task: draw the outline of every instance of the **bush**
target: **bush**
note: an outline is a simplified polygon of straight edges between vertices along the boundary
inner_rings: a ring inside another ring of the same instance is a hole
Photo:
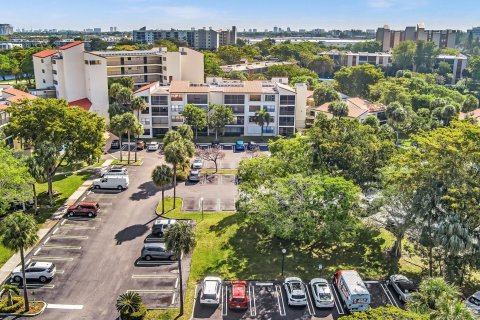
[[[11,306],[7,306],[7,300],[6,298],[0,301],[0,313],[13,313],[17,312],[23,308],[24,304],[24,299],[21,297],[20,297],[16,296],[18,297],[13,297],[13,305]]]
[[[137,312],[132,313],[130,314],[124,313],[123,312],[121,316],[122,320],[143,320],[147,312],[147,307],[143,304],[142,304]]]

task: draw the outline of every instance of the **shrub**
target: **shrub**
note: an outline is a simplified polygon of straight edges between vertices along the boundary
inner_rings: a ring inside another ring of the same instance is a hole
[[[139,310],[130,314],[124,313],[123,312],[121,316],[122,320],[143,320],[147,312],[147,307],[143,304],[142,304],[139,309]]]
[[[24,304],[24,299],[21,297],[20,297],[16,296],[18,297],[13,297],[13,302],[12,306],[7,306],[7,299],[4,299],[0,301],[0,313],[13,313],[17,312],[23,308]]]

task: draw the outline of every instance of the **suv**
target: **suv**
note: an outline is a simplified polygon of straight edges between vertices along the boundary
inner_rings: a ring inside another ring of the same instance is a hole
[[[244,141],[242,140],[237,140],[235,144],[234,150],[237,151],[244,151],[245,149]]]
[[[169,227],[177,222],[177,220],[173,219],[156,219],[153,225],[152,230],[152,234],[153,234],[159,237],[163,237],[165,235],[164,234]]]
[[[249,300],[247,294],[247,285],[246,281],[233,281],[232,284],[232,290],[228,300],[228,307],[231,309],[247,309]]]
[[[465,304],[468,309],[471,310],[474,315],[480,315],[480,291],[478,291],[465,300]]]
[[[47,281],[52,279],[56,273],[56,268],[54,263],[48,262],[32,262],[26,266],[25,271],[25,276],[27,280],[38,280],[43,283]],[[11,276],[14,282],[22,283],[23,279],[22,271],[22,267],[18,265],[12,272]]]
[[[69,206],[67,210],[67,216],[72,217],[78,215],[85,215],[91,218],[96,216],[99,210],[99,204],[96,202],[80,202],[76,204]]]
[[[284,286],[285,290],[287,294],[288,306],[303,306],[307,305],[307,300],[305,287],[301,279],[297,277],[289,277],[285,279]]]
[[[147,151],[155,151],[159,150],[160,145],[159,144],[158,142],[154,141],[152,142],[151,143],[147,145]]]
[[[143,140],[139,140],[136,142],[136,146],[137,150],[144,150],[145,146],[145,142]]]
[[[201,284],[200,304],[220,304],[220,295],[222,280],[217,277],[205,277]]]
[[[203,167],[203,160],[201,158],[197,158],[193,161],[192,165],[192,169],[202,169]]]
[[[141,258],[145,260],[149,261],[153,259],[168,259],[172,261],[175,260],[175,255],[171,252],[166,250],[166,247],[164,243],[145,243],[141,252]]]
[[[247,149],[250,151],[255,151],[259,150],[259,146],[256,142],[252,141],[249,141],[247,145]]]
[[[111,145],[111,149],[120,149],[120,141],[118,139],[114,139],[113,141],[112,139]]]
[[[191,170],[189,176],[188,175],[188,180],[191,182],[196,182],[200,181],[200,177],[199,172],[198,170]]]

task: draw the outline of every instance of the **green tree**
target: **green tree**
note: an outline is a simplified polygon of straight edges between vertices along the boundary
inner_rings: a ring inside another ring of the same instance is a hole
[[[471,112],[479,107],[479,100],[474,96],[470,94],[466,96],[464,102],[463,101],[462,111],[466,113],[469,112]]]
[[[480,55],[475,55],[471,57],[470,56],[468,63],[468,69],[470,72],[472,79],[479,81],[480,79]],[[0,60],[0,73],[1,71],[1,62]]]
[[[347,103],[343,101],[334,101],[328,105],[328,111],[334,116],[332,117],[337,117],[339,118],[348,116],[348,114],[349,108]]]
[[[444,107],[443,108],[441,112],[441,117],[444,124],[444,125],[448,126],[453,118],[457,115],[457,109],[452,105],[448,105]]]
[[[186,222],[180,221],[169,228],[165,234],[165,242],[167,250],[173,252],[178,262],[179,277],[180,287],[179,285],[180,307],[180,316],[184,314],[183,287],[182,264],[182,258],[183,254],[189,254],[193,249],[196,243],[195,236],[192,225]]]
[[[109,130],[117,136],[119,137],[120,143],[120,162],[124,161],[123,160],[123,153],[122,149],[123,145],[122,142],[123,134],[126,133],[125,129],[122,122],[123,120],[122,114],[117,114],[119,115],[115,115],[111,118],[109,126]]]
[[[340,100],[340,96],[339,96],[338,92],[336,92],[334,88],[328,85],[319,85],[314,91],[314,96],[315,106],[319,106],[327,102],[330,102]]]
[[[443,76],[447,76],[447,74],[452,73],[452,67],[447,62],[443,61],[441,61],[438,66],[438,71],[437,69],[438,74],[442,75]]]
[[[185,145],[182,140],[178,140],[170,143],[164,147],[165,161],[168,163],[172,164],[173,168],[173,176],[174,198],[174,204],[173,208],[176,209],[176,195],[177,173],[177,169],[180,164],[185,162],[189,156],[188,151]]]
[[[219,67],[222,63],[215,53],[207,51],[205,51],[201,53],[205,54],[204,55],[204,72],[206,76],[220,76],[220,77],[224,75],[223,70]]]
[[[28,93],[29,92],[28,85],[24,83],[17,83],[13,85],[14,88],[21,91]]]
[[[127,160],[128,164],[130,163],[131,143],[131,133],[135,134],[139,132],[143,132],[143,127],[138,121],[136,117],[131,113],[125,113],[120,116],[121,118],[121,126],[123,129],[123,131],[127,133],[128,145],[128,153]],[[136,150],[136,145],[135,148]]]
[[[373,53],[382,51],[382,46],[381,42],[377,41],[366,41],[364,42],[358,42],[353,45],[351,49],[352,52],[366,52]]]
[[[48,177],[45,171],[42,166],[42,160],[44,159],[39,159],[38,153],[34,152],[31,157],[27,158],[27,163],[28,169],[30,174],[33,179],[31,183],[32,187],[34,202],[34,213],[37,214],[38,210],[38,199],[36,189],[36,183],[43,183],[48,181]]]
[[[380,122],[378,118],[374,115],[370,115],[366,117],[364,122],[362,122],[366,125],[368,125],[376,130],[378,130],[380,127]]]
[[[294,77],[289,79],[289,83],[293,86],[298,83],[303,83],[307,84],[308,90],[313,90],[319,86],[318,79],[318,77],[306,76],[296,76]]]
[[[25,308],[27,312],[30,310],[25,273],[25,263],[24,250],[36,244],[38,240],[38,234],[37,236],[38,226],[33,217],[20,212],[16,212],[4,218],[0,225],[0,233],[2,236],[2,244],[6,247],[16,252],[20,251],[22,274],[22,283]]]
[[[203,109],[191,104],[187,104],[184,108],[183,112],[181,113],[185,120],[184,123],[189,125],[195,128],[195,140],[197,140],[198,136],[198,130],[203,130],[207,125],[207,112]]]
[[[392,55],[394,65],[401,69],[411,69],[413,65],[414,61],[416,46],[415,41],[404,41],[400,42],[397,46],[393,48],[393,57]]]
[[[434,42],[428,42],[421,40],[416,42],[415,52],[413,60],[414,62],[415,70],[419,72],[425,72],[423,73],[431,72],[433,68],[438,51]]]
[[[177,127],[176,131],[179,133],[183,140],[187,140],[184,142],[186,143],[186,141],[190,142],[193,140],[193,131],[190,125],[184,123],[184,124],[181,125]]]
[[[147,103],[143,98],[144,97],[134,96],[131,102],[131,107],[132,111],[136,111],[137,113],[137,120],[140,121],[140,113],[148,108],[148,104]],[[136,134],[136,142],[138,142],[138,136],[143,133],[143,126],[141,131],[139,127],[138,129],[137,127]],[[137,148],[135,148],[135,163],[137,160]],[[138,123],[137,126],[138,127]]]
[[[113,82],[109,87],[109,92],[108,90],[109,95],[109,99],[110,98],[112,102],[116,102],[116,97],[119,91],[124,87],[121,83],[117,82]]]
[[[401,128],[402,124],[404,124],[407,120],[408,115],[407,111],[401,104],[397,102],[392,102],[394,103],[389,104],[386,109],[386,115],[389,122],[391,126],[395,129],[396,137],[396,138],[395,142],[398,147],[399,139],[399,132]]]
[[[331,75],[333,71],[334,63],[332,59],[328,56],[326,55],[322,55],[320,56],[316,56],[308,65],[308,69],[312,70],[318,74],[319,76],[323,78]]]
[[[264,126],[268,126],[269,125],[271,121],[271,117],[270,113],[265,110],[266,109],[262,109],[255,113],[255,123],[261,127],[261,136],[263,137]]]
[[[161,47],[166,47],[168,52],[178,52],[179,50],[178,46],[176,44],[169,40],[165,39],[160,39],[155,42],[155,45]]]
[[[17,286],[9,284],[6,283],[1,286],[1,292],[0,297],[7,296],[7,306],[12,306],[13,304],[13,295],[18,295],[20,292],[19,288]]]
[[[171,183],[173,175],[172,171],[170,167],[166,165],[160,165],[162,166],[158,166],[153,170],[152,175],[152,180],[156,186],[161,188],[162,192],[162,215],[166,214],[165,213],[164,195],[165,187],[169,185]]]
[[[375,84],[384,78],[383,74],[380,69],[370,64],[365,64],[360,66],[348,67],[343,67],[337,72],[336,72],[334,77],[337,90],[350,96],[368,97],[369,91],[369,86],[370,86]]]
[[[225,46],[220,46],[217,51],[217,56],[227,64],[229,65],[239,63],[242,57],[243,57],[243,53],[241,49],[235,46],[231,45],[223,45]]]
[[[139,311],[142,305],[142,301],[141,297],[137,292],[133,291],[128,291],[122,294],[117,298],[115,306],[117,311],[121,316],[123,315],[127,315],[127,316],[131,314]]]
[[[6,75],[9,74],[12,68],[12,63],[10,59],[7,55],[0,54],[0,75],[4,81],[5,79],[6,81]]]
[[[126,106],[130,107],[133,99],[133,94],[132,90],[126,87],[121,87],[116,93],[115,97],[115,101]]]
[[[99,51],[106,50],[108,47],[108,43],[105,41],[97,37],[92,37],[94,38],[90,38],[90,49],[93,51]]]
[[[235,121],[235,117],[231,108],[223,105],[218,105],[210,104],[210,110],[208,116],[208,120],[209,126],[215,129],[215,139],[218,140],[218,130],[224,130],[225,126]]]
[[[33,145],[34,150],[47,148],[51,154],[45,154],[50,160],[41,162],[46,166],[42,166],[48,175],[48,190],[50,197],[53,193],[52,186],[52,180],[59,167],[63,163],[70,164],[82,162],[93,163],[102,153],[101,149],[104,144],[103,134],[105,130],[105,124],[103,119],[94,113],[86,111],[81,108],[69,107],[65,100],[49,99],[35,99],[30,101],[24,101],[9,108],[11,117],[7,132],[16,138]]]
[[[293,64],[287,64],[283,65],[273,65],[269,67],[266,74],[268,78],[274,77],[278,77],[280,76],[292,78],[300,76],[305,76],[318,77],[318,75],[314,72],[308,69],[300,67],[300,66]]]
[[[124,106],[124,105],[117,102],[114,102],[110,104],[109,105],[108,111],[110,120],[115,116],[117,115],[121,115],[129,111],[128,107]]]

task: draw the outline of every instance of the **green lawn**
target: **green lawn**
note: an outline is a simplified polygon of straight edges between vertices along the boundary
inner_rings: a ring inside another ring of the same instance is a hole
[[[196,282],[208,275],[217,275],[225,279],[256,279],[263,280],[282,279],[281,270],[282,248],[286,249],[284,277],[289,276],[298,276],[305,279],[321,276],[329,278],[337,268],[353,268],[359,271],[365,279],[375,279],[384,278],[389,275],[393,267],[392,259],[385,254],[387,250],[393,243],[393,237],[386,230],[373,230],[369,228],[363,228],[358,233],[349,243],[340,244],[336,246],[313,250],[296,244],[268,237],[262,236],[260,231],[248,225],[243,215],[234,213],[205,213],[202,221],[200,213],[191,213],[179,212],[182,205],[181,199],[177,199],[175,210],[171,209],[173,205],[173,199],[167,198],[165,207],[167,211],[166,216],[172,218],[184,218],[196,220],[196,235],[197,243],[193,253],[185,305],[186,314],[182,319],[189,319],[193,301],[193,292]],[[161,311],[151,311],[147,319],[173,319],[177,314],[171,311]],[[320,262],[324,267],[323,273],[319,274],[318,266]],[[161,213],[161,201],[156,211]]]
[[[237,174],[238,170],[236,169],[219,169],[217,172],[217,174]],[[215,173],[215,169],[203,169],[202,168],[201,173],[208,174],[213,174]]]

